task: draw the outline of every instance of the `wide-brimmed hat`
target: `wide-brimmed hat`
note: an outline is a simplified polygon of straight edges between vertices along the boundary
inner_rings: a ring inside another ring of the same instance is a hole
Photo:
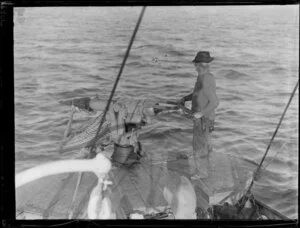
[[[210,53],[206,51],[199,51],[196,56],[194,60],[192,61],[195,63],[201,62],[206,63],[207,63],[211,62],[214,58],[210,56]]]

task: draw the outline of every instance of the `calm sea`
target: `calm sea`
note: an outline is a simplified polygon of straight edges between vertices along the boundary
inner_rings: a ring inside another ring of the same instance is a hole
[[[117,95],[155,100],[168,99],[178,99],[192,91],[196,75],[191,61],[198,50],[208,50],[215,58],[210,69],[216,78],[218,95],[220,104],[217,110],[216,129],[212,135],[214,150],[240,156],[259,162],[265,151],[292,91],[298,79],[299,71],[299,6],[284,6],[162,7],[151,7],[147,8],[117,89]],[[118,72],[140,11],[142,7],[96,7],[48,8],[15,8],[14,15],[15,101],[16,168],[17,172],[44,162],[61,159],[55,150],[63,135],[67,121],[70,107],[61,105],[59,101],[67,99],[89,96],[100,95],[104,106]],[[296,94],[288,110],[264,164],[271,162],[267,169],[267,177],[255,187],[260,197],[270,206],[291,218],[297,218],[298,181],[298,143],[299,93],[297,88]],[[161,154],[171,151],[186,151],[191,149],[191,122],[173,113],[160,116],[150,125],[145,128],[142,137],[142,143],[154,153]]]

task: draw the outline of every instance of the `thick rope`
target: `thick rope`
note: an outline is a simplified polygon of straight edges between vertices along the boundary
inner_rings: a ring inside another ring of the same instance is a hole
[[[258,167],[254,173],[253,178],[245,194],[240,201],[239,206],[239,212],[241,211],[248,199],[248,195],[250,195],[251,189],[253,187],[254,181],[257,177],[264,161],[266,156],[267,156],[268,152],[275,137],[281,124],[283,119],[290,104],[295,94],[297,88],[299,84],[299,79],[295,87],[285,108],[283,114],[282,114],[278,124],[277,125],[275,132],[274,132],[269,144],[263,157]]]
[[[90,152],[89,157],[94,157],[96,154],[95,150],[97,138],[98,138],[98,135],[103,124],[105,119],[105,117],[108,111],[114,94],[119,81],[124,68],[132,46],[134,40],[140,24],[144,14],[146,7],[147,6],[144,6],[141,12],[135,28],[129,44],[127,50],[117,77],[112,90],[104,111],[101,121],[96,134],[94,138],[88,143],[88,147],[90,147]]]
[[[254,180],[255,178],[258,174],[262,165],[263,161],[264,163],[265,157],[266,157],[268,153],[272,143],[276,135],[281,124],[283,119],[290,104],[292,99],[293,99],[294,96],[297,88],[299,84],[299,79],[292,93],[288,102],[282,115],[278,124],[277,125],[275,132],[274,132],[269,144],[268,145],[268,146],[264,155],[256,171],[254,174]]]
[[[76,186],[74,191],[72,199],[72,203],[68,214],[68,219],[72,219],[75,206],[75,201],[79,187],[79,186],[81,182],[83,173],[81,172],[78,174]]]

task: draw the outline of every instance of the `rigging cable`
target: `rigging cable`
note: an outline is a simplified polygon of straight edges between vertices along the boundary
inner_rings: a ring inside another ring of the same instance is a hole
[[[98,135],[103,124],[105,119],[105,117],[109,109],[110,105],[111,102],[116,89],[117,85],[119,81],[124,68],[132,46],[134,40],[139,27],[143,17],[146,7],[147,6],[143,6],[143,7],[138,20],[132,36],[126,52],[120,69],[117,77],[115,81],[114,85],[107,103],[100,123],[94,138],[88,143],[88,146],[90,149],[89,157],[91,158],[95,157],[96,153],[95,151],[96,147],[96,143],[97,141]]]
[[[276,129],[269,143],[265,153],[261,161],[253,175],[252,181],[251,182],[246,192],[242,198],[241,197],[241,201],[239,204],[239,212],[241,211],[248,199],[248,196],[250,193],[254,183],[254,180],[256,180],[258,176],[258,174],[266,157],[268,153],[272,143],[276,135],[284,117],[289,106],[295,94],[297,88],[299,84],[299,79],[294,89],[284,110],[283,114],[282,114],[278,124],[277,125]]]
[[[263,157],[255,173],[254,174],[254,180],[258,174],[266,156],[276,135],[281,124],[283,119],[290,104],[292,99],[293,99],[294,96],[297,88],[299,84],[299,79],[294,89],[286,106],[284,111],[276,128],[275,132],[274,132],[269,144]]]

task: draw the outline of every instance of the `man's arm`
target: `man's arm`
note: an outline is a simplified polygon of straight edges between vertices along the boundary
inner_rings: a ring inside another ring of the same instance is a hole
[[[189,94],[185,96],[178,101],[179,104],[183,104],[187,101],[191,101],[192,99],[192,97],[193,93],[192,93],[190,94]]]
[[[183,100],[186,101],[191,101],[192,99],[193,93],[191,93],[188,95],[183,97]]]

